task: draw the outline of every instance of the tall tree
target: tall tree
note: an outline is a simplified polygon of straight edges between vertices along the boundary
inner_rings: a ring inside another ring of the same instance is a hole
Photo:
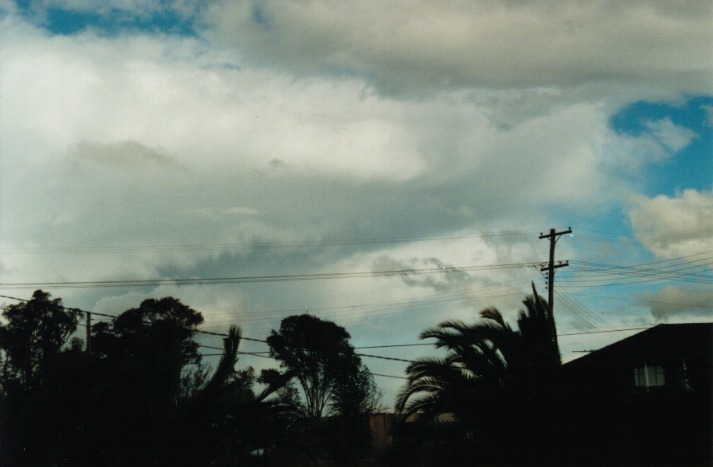
[[[81,314],[80,310],[63,307],[61,298],[52,299],[49,293],[37,289],[29,301],[7,306],[2,311],[4,322],[0,327],[0,390],[6,395],[10,395],[14,392],[28,391],[35,388],[45,380],[47,363],[59,354],[76,328]]]
[[[62,437],[61,429],[66,429],[67,425],[63,418],[64,408],[71,405],[71,391],[66,392],[65,404],[56,411],[49,411],[47,400],[43,394],[43,388],[54,385],[59,374],[73,374],[63,363],[66,354],[81,355],[75,345],[73,350],[66,345],[71,334],[75,332],[82,313],[78,310],[64,307],[61,299],[52,299],[49,293],[37,290],[28,301],[5,307],[2,312],[3,322],[0,326],[0,427],[0,458],[9,465],[18,464],[42,464],[48,452],[49,441]]]
[[[281,323],[279,331],[273,331],[267,340],[271,350],[271,356],[280,361],[284,372],[271,371],[263,372],[262,381],[266,383],[287,382],[280,391],[282,398],[302,413],[296,419],[290,434],[293,444],[289,451],[294,463],[297,453],[307,453],[313,462],[319,459],[341,465],[346,465],[363,458],[368,452],[370,436],[366,415],[376,409],[380,397],[370,371],[361,361],[349,341],[350,336],[345,329],[330,321],[325,321],[308,314],[286,317]]]
[[[191,394],[182,388],[182,384],[190,380],[186,373],[200,376],[203,369],[197,343],[194,338],[195,331],[203,321],[201,313],[171,297],[144,300],[138,307],[127,310],[110,323],[97,323],[93,328],[93,352],[98,360],[97,378],[92,385],[98,410],[103,413],[105,423],[95,427],[96,446],[103,448],[107,455],[127,463],[156,463],[163,454],[163,439],[174,421],[173,416],[181,398]]]
[[[323,416],[333,394],[335,382],[344,374],[357,374],[360,367],[360,360],[349,341],[350,335],[344,328],[330,321],[325,321],[308,314],[290,316],[282,320],[279,331],[273,330],[267,340],[272,357],[280,361],[287,374],[297,380],[302,390],[305,401],[304,406],[307,417],[316,419]]]

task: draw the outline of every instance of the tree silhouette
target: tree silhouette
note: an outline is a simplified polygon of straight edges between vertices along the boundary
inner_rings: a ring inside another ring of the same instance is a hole
[[[332,322],[323,320],[308,314],[290,316],[282,320],[279,332],[273,330],[267,341],[270,348],[271,356],[279,360],[287,375],[297,380],[302,391],[305,400],[304,407],[306,417],[317,419],[323,416],[333,393],[336,381],[344,374],[355,374],[359,371],[360,361],[349,341],[350,336],[346,330]]]
[[[8,307],[10,319],[0,332],[12,345],[25,342],[33,365],[27,365],[10,346],[3,350],[2,388],[11,387],[17,381],[22,381],[24,390],[2,398],[0,458],[7,465],[226,465],[260,463],[256,455],[274,449],[284,431],[283,406],[270,398],[276,387],[268,387],[257,396],[251,388],[255,380],[252,369],[235,370],[242,331],[232,326],[224,340],[222,358],[213,370],[201,362],[195,332],[203,319],[200,313],[170,297],[146,300],[137,308],[128,310],[111,322],[96,323],[93,329],[93,352],[89,354],[76,345],[63,350],[60,345],[76,324],[76,320],[58,319],[58,312],[73,316],[79,312],[63,309],[59,300],[50,301],[48,294],[36,293],[31,307]],[[36,314],[56,326],[43,325],[42,319],[28,320],[26,311],[37,309],[38,303],[49,309]],[[28,322],[40,323],[39,339],[34,337]],[[52,347],[41,340],[42,336],[53,336]],[[25,341],[8,338],[23,335]]]
[[[3,322],[0,327],[0,459],[8,465],[41,465],[48,454],[50,444],[63,437],[63,433],[71,430],[63,420],[63,410],[71,406],[72,390],[65,392],[66,404],[54,412],[47,410],[50,406],[42,390],[54,384],[59,375],[73,375],[69,366],[64,364],[70,352],[73,359],[81,355],[77,350],[81,347],[74,346],[74,350],[66,348],[67,341],[76,328],[81,315],[80,310],[65,308],[60,299],[52,299],[49,293],[37,289],[29,301],[5,307],[2,312]]]
[[[365,415],[377,408],[379,395],[371,373],[361,362],[349,340],[350,336],[346,330],[332,322],[323,320],[308,314],[290,316],[282,320],[279,331],[273,331],[267,340],[271,350],[271,356],[280,361],[283,373],[274,370],[263,372],[262,382],[288,382],[279,390],[282,400],[292,405],[299,413],[291,432],[292,438],[297,441],[291,452],[306,452],[311,459],[328,459],[341,465],[355,461],[366,453],[369,445],[369,432]],[[296,381],[298,388],[291,384]]]
[[[174,415],[170,434],[165,450],[165,458],[174,459],[174,465],[229,465],[258,463],[278,445],[285,432],[285,413],[289,408],[280,403],[274,395],[279,384],[265,387],[258,395],[252,389],[255,378],[252,368],[239,371],[235,369],[238,359],[238,351],[242,338],[242,330],[236,326],[231,326],[227,337],[223,338],[224,350],[218,364],[206,383],[181,402]],[[201,449],[194,448],[201,445]]]
[[[375,383],[372,373],[365,365],[360,365],[357,371],[349,371],[352,369],[343,369],[339,371],[334,381],[330,404],[329,405],[329,413],[333,415],[347,417],[357,417],[366,414],[372,413],[378,409],[381,395],[379,390]]]
[[[509,459],[518,463],[547,457],[549,450],[541,446],[544,437],[553,431],[556,417],[551,413],[553,397],[557,387],[560,359],[555,332],[546,302],[538,296],[533,284],[533,294],[524,300],[525,309],[518,312],[517,329],[512,328],[496,308],[487,308],[480,312],[481,320],[471,324],[458,321],[447,321],[423,331],[420,338],[435,338],[435,346],[446,351],[446,357],[421,359],[407,366],[408,381],[397,397],[396,409],[407,417],[416,418],[415,444],[430,447],[438,455],[452,453],[454,445],[462,448],[458,455],[467,452],[486,461]],[[520,449],[508,449],[507,443],[516,438]]]
[[[8,396],[33,389],[43,382],[46,377],[46,364],[60,353],[72,333],[76,331],[78,320],[81,316],[81,311],[63,307],[61,299],[51,299],[51,295],[41,290],[36,290],[29,301],[4,307],[2,314],[4,322],[0,327],[0,379],[2,383],[0,390],[4,396]]]
[[[200,313],[171,297],[164,298],[144,300],[139,307],[125,311],[111,322],[99,322],[92,327],[92,358],[86,362],[83,390],[85,401],[80,413],[88,419],[83,429],[88,430],[87,437],[91,442],[83,453],[73,453],[81,459],[85,458],[137,465],[160,464],[164,456],[165,435],[173,429],[174,413],[182,398],[191,393],[183,385],[190,381],[203,385],[201,381],[205,373],[193,334],[203,319]]]

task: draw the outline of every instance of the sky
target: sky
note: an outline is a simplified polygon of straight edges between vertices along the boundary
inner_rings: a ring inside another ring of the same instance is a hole
[[[542,266],[548,261],[549,243],[539,235],[573,229],[556,242],[556,260],[568,262],[555,275],[555,315],[565,362],[658,323],[713,321],[713,6],[710,1],[412,0],[341,2],[323,0],[243,1],[84,0],[0,1],[0,293],[2,306],[42,288],[69,306],[114,316],[150,297],[173,296],[203,313],[206,331],[225,332],[231,324],[240,324],[246,337],[263,340],[287,315],[308,312],[345,327],[383,392],[387,409],[403,381],[405,361],[437,353],[418,333],[447,319],[475,322],[481,309],[496,305],[512,323],[532,285],[548,296]],[[262,342],[245,341],[240,366],[275,367]],[[205,346],[221,346],[219,336],[201,336]]]

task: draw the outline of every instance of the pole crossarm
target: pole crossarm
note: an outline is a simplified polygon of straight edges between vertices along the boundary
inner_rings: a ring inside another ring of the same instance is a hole
[[[569,264],[568,260],[564,260],[566,261],[558,261],[553,267],[553,269],[569,266]],[[540,271],[544,272],[545,271],[550,269],[550,267],[549,263],[543,263],[540,267]]]
[[[552,332],[556,343],[556,326],[554,316],[554,282],[555,270],[569,265],[569,261],[559,262],[555,263],[555,246],[557,241],[561,235],[572,233],[572,229],[568,228],[567,230],[558,232],[554,229],[550,229],[549,234],[540,234],[539,239],[549,239],[550,246],[549,251],[549,262],[541,267],[541,271],[548,271],[548,309],[551,322]]]
[[[558,240],[561,235],[573,233],[571,227],[566,230],[567,231],[556,232],[555,229],[551,229],[549,234],[544,234],[540,233],[539,239],[550,238],[555,237],[555,242]]]

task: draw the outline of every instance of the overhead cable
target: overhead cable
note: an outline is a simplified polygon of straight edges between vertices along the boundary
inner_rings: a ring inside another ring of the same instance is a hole
[[[72,281],[44,282],[0,283],[0,288],[22,289],[43,288],[102,288],[125,287],[143,287],[165,285],[177,285],[181,286],[190,285],[229,284],[279,282],[358,278],[371,277],[382,277],[472,271],[492,270],[530,267],[536,263],[510,263],[508,264],[500,264],[456,267],[452,266],[432,268],[373,271],[340,272],[305,274],[224,277],[204,278],[173,278],[137,280]]]

